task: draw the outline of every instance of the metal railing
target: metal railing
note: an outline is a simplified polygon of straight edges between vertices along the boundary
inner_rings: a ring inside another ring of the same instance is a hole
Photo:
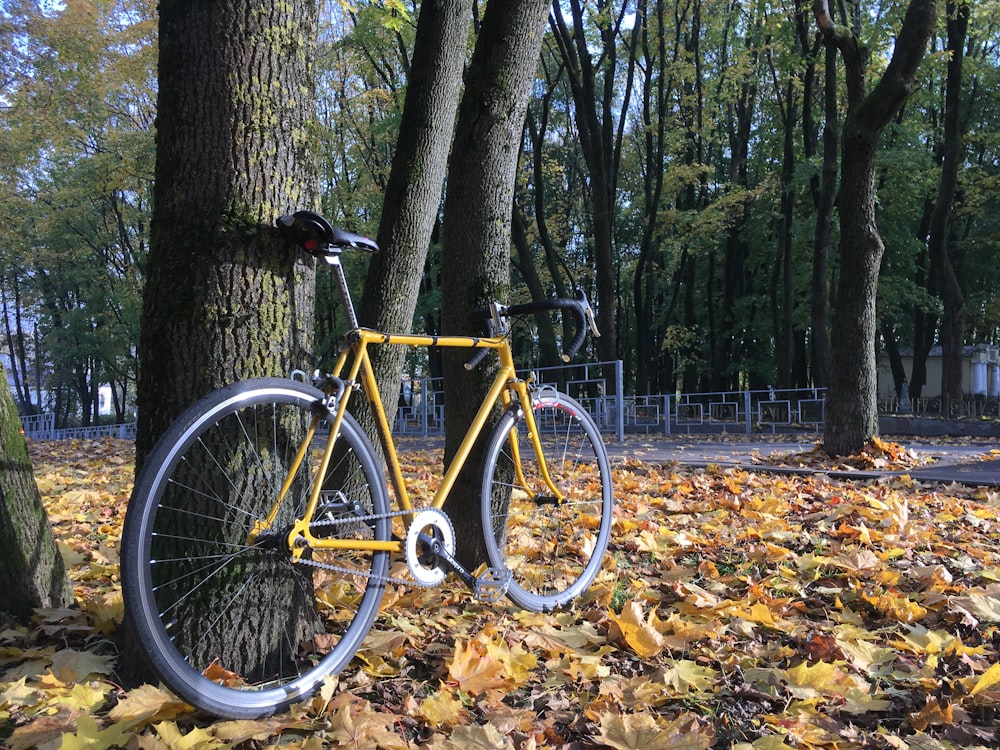
[[[817,388],[801,389],[775,389],[670,395],[622,396],[622,361],[534,369],[535,382],[554,385],[580,402],[594,418],[602,432],[622,442],[626,433],[660,434],[664,435],[725,433],[734,434],[774,433],[801,430],[821,432],[824,420],[825,390]],[[399,436],[439,436],[444,434],[444,404],[441,378],[409,379],[396,414],[394,433]],[[36,440],[115,438],[130,439],[135,438],[135,423],[55,429],[53,414],[21,417],[25,434]],[[609,387],[607,372],[614,380],[613,387]]]
[[[54,428],[54,415],[50,414],[21,416],[22,428],[25,435],[34,440],[95,439],[108,437],[131,440],[135,438],[136,432],[136,422],[63,428]]]

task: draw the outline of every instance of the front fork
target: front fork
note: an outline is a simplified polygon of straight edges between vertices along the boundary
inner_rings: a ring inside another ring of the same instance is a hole
[[[536,418],[532,396],[534,389],[528,381],[514,386],[520,405],[520,411],[525,422],[526,430],[537,460],[541,480],[551,493],[549,502],[561,503],[564,499],[564,495],[556,485],[550,474],[547,459],[541,443],[541,428]],[[515,477],[518,484],[534,499],[539,500],[544,497],[543,493],[534,493],[530,484],[524,474],[515,427],[509,438],[510,449],[515,471]]]

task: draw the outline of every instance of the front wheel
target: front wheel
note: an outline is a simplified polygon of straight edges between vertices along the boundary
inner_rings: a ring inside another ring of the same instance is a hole
[[[242,382],[210,394],[190,408],[170,427],[148,457],[136,481],[125,519],[121,569],[126,609],[141,648],[157,675],[184,700],[214,715],[231,718],[255,718],[278,711],[307,696],[352,659],[377,614],[388,569],[388,553],[363,549],[364,542],[389,540],[391,532],[384,477],[368,439],[350,416],[345,414],[331,462],[323,478],[318,476],[319,457],[327,441],[319,437],[305,445],[307,430],[323,393],[303,384],[278,378]],[[295,562],[287,538],[317,482],[323,482],[313,535],[360,543],[356,548],[307,550]],[[306,446],[298,471],[291,474],[297,450]],[[277,504],[282,484],[288,485],[283,503]]]
[[[482,519],[488,553],[492,566],[509,569],[513,575],[507,593],[511,601],[531,611],[549,611],[565,605],[584,592],[600,570],[609,541],[613,517],[613,495],[611,473],[607,453],[595,422],[577,401],[556,391],[543,391],[532,395],[532,408],[552,486],[546,482],[521,409],[508,410],[492,432],[484,458],[481,491]]]

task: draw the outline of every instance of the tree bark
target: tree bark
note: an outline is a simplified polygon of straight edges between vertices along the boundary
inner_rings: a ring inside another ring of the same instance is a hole
[[[447,334],[476,334],[479,324],[472,322],[469,312],[494,300],[509,301],[512,204],[515,174],[529,90],[537,66],[548,3],[544,0],[490,0],[484,15],[459,111],[456,136],[450,163],[443,232],[442,281],[442,333]],[[444,357],[446,444],[446,463],[454,455],[495,371],[485,363],[470,374],[463,368],[469,352],[453,351]],[[479,514],[477,477],[484,438],[467,462],[446,506],[461,540],[462,564],[473,566],[485,557]]]
[[[877,332],[876,301],[879,272],[884,249],[876,221],[876,158],[879,134],[907,99],[915,84],[918,65],[923,57],[937,18],[937,0],[910,0],[890,61],[878,84],[868,94],[866,76],[866,52],[854,32],[834,24],[825,0],[814,0],[814,12],[826,43],[837,46],[844,60],[849,105],[844,124],[842,140],[840,206],[840,276],[831,334],[831,380],[827,395],[824,448],[834,456],[858,452],[878,431],[876,362],[875,345]]]
[[[428,0],[421,4],[406,96],[395,154],[385,194],[378,238],[380,252],[371,259],[359,314],[360,323],[385,331],[410,331],[425,262],[440,203],[464,68],[466,44],[471,23],[472,0]],[[391,420],[396,412],[405,349],[398,347],[379,347],[370,352],[385,411]],[[358,414],[364,426],[372,421]]]
[[[8,387],[6,371],[0,365],[0,588],[4,593],[0,601],[0,610],[22,617],[30,615],[33,609],[70,606],[74,600],[73,590],[67,576],[64,564],[55,543],[47,516],[34,480],[33,470],[24,438],[20,430],[20,420]]]
[[[940,335],[942,350],[942,415],[956,416],[963,401],[963,350],[965,330],[965,299],[949,250],[949,234],[950,220],[956,196],[959,170],[963,159],[963,139],[961,119],[961,94],[964,51],[970,8],[966,2],[949,0],[946,7],[948,36],[947,49],[949,54],[946,79],[943,153],[938,191],[930,219],[928,245],[931,273],[938,281],[943,307]]]
[[[309,141],[315,117],[313,60],[317,7],[308,0],[276,4],[259,0],[164,0],[160,3],[159,74],[156,175],[140,347],[137,458],[140,463],[155,441],[182,409],[206,392],[237,379],[268,375],[288,375],[292,369],[312,364],[314,263],[287,246],[271,229],[276,215],[317,205],[317,172]]]
[[[161,0],[159,7],[159,78],[154,201],[139,353],[137,469],[168,424],[198,397],[226,383],[250,377],[290,375],[293,369],[312,364],[315,262],[282,241],[273,226],[276,217],[300,208],[317,208],[317,168],[309,146],[315,118],[313,70],[318,7],[310,0],[271,3],[266,0]],[[301,609],[278,622],[266,612],[225,636],[232,641],[277,642],[281,628],[295,632],[295,616],[302,622],[315,615],[313,603],[303,600]],[[146,677],[128,624],[121,635],[120,673],[126,682]],[[186,554],[182,542],[175,554]]]

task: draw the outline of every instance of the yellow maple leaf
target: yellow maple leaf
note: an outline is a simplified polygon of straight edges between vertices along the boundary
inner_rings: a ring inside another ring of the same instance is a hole
[[[215,738],[208,728],[196,727],[183,734],[175,722],[162,722],[155,725],[154,728],[161,741],[168,750],[212,750],[226,746],[225,742]]]
[[[802,662],[797,666],[784,670],[785,680],[785,687],[789,694],[800,700],[807,700],[821,696],[842,692],[838,689],[846,675],[836,664],[825,662],[819,662],[813,665]]]
[[[191,713],[194,709],[176,698],[172,694],[161,688],[146,684],[132,690],[108,714],[112,721],[134,728],[156,722],[170,721],[186,713]]]
[[[973,687],[970,691],[970,695],[975,695],[985,690],[989,689],[1000,682],[1000,663],[995,663],[980,676]]]
[[[898,655],[895,650],[882,647],[866,640],[849,637],[839,634],[836,639],[837,645],[848,657],[851,664],[861,671],[869,673],[877,672],[881,667],[894,661]]]
[[[446,740],[440,744],[435,743],[434,748],[444,750],[504,750],[514,747],[509,738],[504,737],[498,729],[490,723],[480,726],[479,724],[457,726]]]
[[[666,724],[659,723],[654,716],[648,713],[622,715],[615,713],[606,713],[600,718],[600,733],[594,739],[616,750],[705,750],[711,746],[715,738],[714,730],[709,726],[705,726],[692,714],[684,714],[673,721]]]
[[[462,701],[450,690],[441,690],[423,701],[419,706],[418,713],[423,718],[433,727],[451,727],[465,720],[468,714]]]
[[[691,660],[677,660],[665,671],[663,681],[677,692],[682,694],[692,690],[696,692],[703,692],[710,689],[714,685],[717,674],[715,670],[708,667],[704,667]]]
[[[0,706],[7,708],[15,706],[33,706],[39,702],[40,696],[37,688],[27,686],[27,676],[22,676],[17,681],[13,681],[5,684],[4,688],[0,693]]]
[[[262,742],[288,728],[298,723],[286,714],[281,716],[257,720],[239,720],[216,722],[211,729],[214,737],[227,743],[231,748],[252,740]]]
[[[888,618],[901,623],[912,623],[923,619],[927,614],[927,610],[903,594],[890,591],[884,594],[873,594],[863,593],[862,598],[880,611]]]
[[[406,750],[408,746],[407,741],[394,728],[396,718],[392,715],[370,710],[371,706],[366,702],[349,703],[344,701],[330,719],[331,725],[328,735],[341,746],[352,747],[377,747],[386,750]]]
[[[621,614],[617,615],[611,610],[608,614],[609,618],[618,628],[621,633],[621,638],[640,658],[651,658],[662,652],[665,647],[664,635],[659,631],[662,623],[656,615],[655,610],[651,610],[648,615],[644,615],[641,603],[636,600],[632,600],[622,608]]]
[[[580,653],[575,653],[568,655],[561,665],[561,672],[576,681],[595,681],[603,679],[610,675],[610,668],[603,663],[603,657],[611,648],[603,649],[594,654]]]
[[[114,724],[105,729],[101,729],[94,718],[88,714],[78,718],[76,734],[63,734],[60,750],[106,750],[113,747],[124,745],[129,732],[125,727]]]
[[[458,641],[456,645],[454,655],[448,667],[449,680],[461,690],[476,696],[488,690],[505,687],[508,682],[504,663],[486,653],[474,641]]]
[[[528,651],[520,644],[516,644],[512,647],[508,647],[504,641],[494,642],[489,645],[487,653],[503,663],[506,673],[513,685],[520,685],[530,680],[538,663],[537,657],[532,653]]]
[[[768,605],[758,601],[747,607],[738,606],[724,610],[727,614],[758,624],[777,629],[781,629],[785,626],[779,619],[775,619],[774,613]]]
[[[112,689],[109,684],[99,681],[83,682],[73,684],[69,689],[52,694],[49,701],[49,705],[60,706],[67,706],[71,709],[89,713],[104,704],[108,694]]]
[[[921,625],[907,627],[908,632],[901,635],[899,639],[890,641],[890,645],[899,647],[917,654],[939,654],[953,646],[957,640],[955,636],[943,630],[932,631]]]

